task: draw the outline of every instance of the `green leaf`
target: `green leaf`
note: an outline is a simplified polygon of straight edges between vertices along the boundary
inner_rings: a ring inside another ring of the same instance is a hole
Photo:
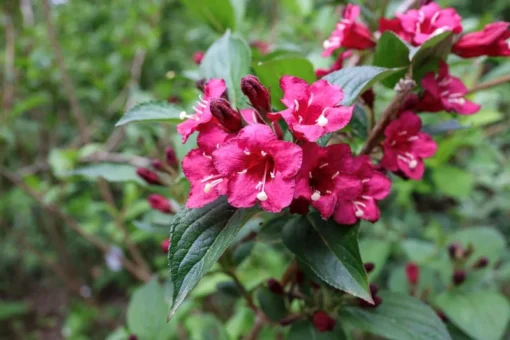
[[[410,51],[410,46],[396,35],[392,32],[386,30],[381,36],[377,43],[374,59],[374,65],[377,66],[389,68],[400,67],[407,67],[410,63],[409,55]],[[398,81],[405,75],[406,70],[402,69],[401,71],[391,75],[380,82],[387,87],[393,88]]]
[[[308,320],[301,320],[293,324],[286,338],[288,340],[343,340],[347,338],[343,330],[337,321],[335,327],[331,332],[319,332],[313,325],[312,321]]]
[[[257,299],[261,309],[268,318],[272,320],[277,322],[287,316],[288,312],[282,295],[276,294],[270,291],[268,287],[262,287],[257,290]]]
[[[457,198],[464,198],[470,195],[474,186],[474,179],[472,174],[460,168],[446,165],[438,168],[435,168],[432,174],[432,179],[439,190],[445,194]]]
[[[361,106],[355,105],[353,112],[353,115],[350,122],[349,121],[349,126],[352,128],[354,133],[359,137],[365,139],[368,137],[368,124],[369,124],[366,112]]]
[[[345,324],[385,338],[397,340],[444,340],[451,339],[443,322],[441,321],[432,308],[415,298],[403,294],[385,291],[378,293],[382,299],[382,303],[376,308],[370,308],[348,307],[340,312],[341,318]]]
[[[463,292],[459,290],[455,290],[446,292],[437,297],[434,302],[448,318],[452,322],[463,331],[471,337],[477,340],[496,340],[501,339],[510,319],[510,307],[508,302],[505,297],[496,292],[486,291]]]
[[[373,66],[356,66],[342,69],[331,73],[323,78],[329,82],[337,85],[341,87],[344,93],[344,98],[342,102],[343,105],[351,105],[357,98],[361,94],[375,83],[384,79],[389,76],[394,74],[402,70],[401,68],[388,68]]]
[[[226,198],[222,197],[204,207],[196,209],[183,209],[176,214],[171,225],[170,238],[172,240],[169,252],[169,258],[171,277],[174,289],[173,294],[173,303],[169,317],[173,315],[188,294],[207,271],[211,268],[231,242],[241,227],[245,223],[252,211],[244,209],[237,210],[229,205]]]
[[[323,147],[327,146],[328,143],[332,136],[332,133],[327,133],[318,139],[317,142],[318,145]],[[352,123],[352,120],[351,121]]]
[[[19,302],[17,301],[13,302],[5,301],[1,301],[0,304],[0,321],[6,320],[15,317],[23,315],[29,312],[30,310],[30,306],[28,303],[24,302]]]
[[[181,1],[193,15],[203,22],[207,24],[217,32],[222,33],[229,29],[235,29],[236,23],[236,13],[235,9],[232,5],[230,0],[217,0],[213,1],[207,0],[181,0]]]
[[[362,259],[364,263],[371,262],[376,266],[373,270],[369,275],[371,281],[375,279],[379,274],[382,270],[389,256],[391,248],[391,243],[387,241],[378,239],[362,239],[359,243],[361,254]]]
[[[131,181],[136,182],[140,184],[145,185],[145,184],[139,177],[136,173],[136,168],[130,165],[123,164],[105,163],[100,164],[92,165],[79,168],[66,172],[63,176],[81,176],[90,180],[96,180],[99,178],[103,178],[109,182],[127,182]]]
[[[464,129],[467,127],[462,125],[461,125],[457,119],[452,119],[443,122],[431,125],[424,125],[422,128],[422,132],[426,133],[433,136],[447,133],[453,131]]]
[[[312,64],[306,58],[300,58],[295,57],[291,58],[279,58],[254,64],[253,67],[255,73],[263,84],[270,89],[273,106],[279,109],[285,108],[284,107],[280,100],[283,98],[283,92],[280,86],[280,78],[285,75],[295,76],[305,80],[310,83],[314,82],[316,79]]]
[[[116,127],[124,125],[131,122],[150,121],[157,121],[175,124],[181,123],[180,114],[183,110],[179,107],[164,101],[151,101],[139,104],[128,110],[120,120],[116,123]]]
[[[158,335],[162,333],[167,325],[166,320],[166,316],[169,308],[165,302],[164,288],[159,284],[157,278],[153,280],[139,288],[135,291],[129,303],[127,314],[127,324],[131,332],[136,335],[141,339],[157,339]]]
[[[190,335],[190,340],[228,340],[229,338],[226,330],[223,325],[214,315],[210,314],[194,314],[187,317],[184,323]]]
[[[452,43],[453,35],[451,31],[446,31],[429,39],[419,46],[420,47],[411,48],[409,56],[412,62],[414,68],[419,67],[427,62],[427,59],[433,58],[435,57],[443,59],[447,56],[450,51]]]
[[[228,89],[228,93],[230,101],[237,106],[242,105],[244,101],[244,97],[240,88],[240,82],[241,78],[250,73],[251,53],[249,46],[242,38],[227,31],[222,37],[215,42],[207,51],[200,66],[200,74],[202,78],[210,79],[211,78],[220,78],[225,80]],[[212,5],[216,2],[210,2]]]
[[[369,292],[367,278],[358,248],[358,239],[359,226],[341,226],[332,221],[324,221],[318,213],[311,213],[306,217],[302,216],[291,219],[285,226],[282,232],[282,239],[285,244],[296,256],[313,270],[316,275],[331,286],[371,302],[372,298]]]
[[[285,6],[288,11],[301,17],[308,16],[306,15],[310,14],[313,8],[313,0],[283,0],[282,2],[283,6]]]

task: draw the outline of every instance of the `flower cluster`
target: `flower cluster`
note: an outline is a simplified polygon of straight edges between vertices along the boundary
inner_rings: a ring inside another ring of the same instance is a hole
[[[343,92],[341,88],[324,80],[309,84],[302,79],[290,76],[282,76],[280,84],[284,94],[282,101],[286,109],[273,113],[269,91],[252,75],[242,78],[241,88],[251,104],[251,109],[237,110],[223,97],[226,87],[221,79],[211,79],[205,84],[204,93],[195,107],[193,115],[181,114],[186,120],[177,127],[184,141],[194,132],[198,132],[197,148],[190,151],[183,161],[182,168],[192,187],[186,206],[193,208],[201,207],[225,194],[232,206],[240,208],[250,207],[258,204],[267,212],[278,212],[287,207],[300,203],[306,208],[302,213],[307,213],[309,204],[317,209],[325,220],[332,217],[340,224],[355,224],[360,218],[375,222],[380,214],[376,201],[384,198],[390,192],[390,181],[372,165],[368,156],[354,157],[348,144],[335,144],[323,147],[315,142],[326,134],[340,130],[348,124],[352,116],[353,107],[342,106]],[[292,141],[284,140],[280,125],[283,121],[292,135]]]

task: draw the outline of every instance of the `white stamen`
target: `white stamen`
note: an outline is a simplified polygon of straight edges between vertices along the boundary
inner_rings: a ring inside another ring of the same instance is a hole
[[[417,164],[417,161],[414,159],[409,162],[409,167],[412,169],[416,168]]]
[[[311,196],[312,201],[317,201],[319,200],[321,196],[320,192],[316,190]]]
[[[203,157],[204,157],[212,160],[212,156],[208,155],[204,152],[202,153]]]
[[[295,107],[294,108],[294,109],[296,112],[299,111],[299,102],[296,100],[294,100]]]
[[[240,175],[246,174],[248,169],[245,169],[239,172],[236,172]]]
[[[402,131],[397,134],[400,136],[407,134],[407,131]]]
[[[329,190],[326,190],[327,195],[328,194],[331,194],[333,192]]]
[[[275,172],[273,171],[274,172],[270,172],[270,177],[274,179],[275,177]]]
[[[325,113],[328,108],[325,108],[322,112],[320,116],[318,118],[316,122],[317,124],[318,125],[322,127],[326,126],[328,124],[328,120],[325,116]]]
[[[309,172],[309,177],[310,179],[314,177],[312,177],[312,172]]]
[[[446,91],[442,91],[440,94],[440,96],[448,96],[449,95],[449,91],[447,89]]]
[[[329,165],[329,163],[325,163],[321,165],[320,164],[319,168],[323,168]]]
[[[255,124],[257,121],[257,119],[255,111],[252,111],[252,119]]]
[[[303,120],[303,117],[302,116],[298,116],[298,123],[301,124]]]
[[[364,213],[363,212],[362,210],[357,209],[355,212],[355,216],[359,218],[360,217],[362,217]]]
[[[418,136],[411,136],[413,137],[409,137],[408,140],[409,141],[413,141],[418,139]]]
[[[264,157],[268,154],[264,151],[261,151],[261,155]]]
[[[267,194],[263,191],[262,191],[260,192],[256,195],[256,196],[258,200],[262,201],[266,201],[268,198]]]
[[[431,24],[434,24],[440,14],[440,13],[438,10],[433,16],[431,19]]]
[[[313,94],[311,94],[307,104],[308,107],[312,104],[313,100]]]
[[[336,172],[336,173],[332,175],[331,179],[332,179],[336,178],[339,174],[339,171]]]
[[[188,116],[186,112],[185,111],[181,111],[179,116],[181,120],[183,120],[187,118],[188,118]]]
[[[370,179],[364,179],[360,182],[364,183],[368,182]]]
[[[251,153],[246,149],[243,151],[245,155],[250,155]]]
[[[217,179],[211,182],[206,184],[204,188],[204,192],[207,193],[211,192],[209,191],[224,180],[221,178],[219,179]]]
[[[206,108],[207,106],[208,105],[201,102],[200,102],[197,104],[201,107]]]
[[[365,195],[360,196],[364,199],[368,200],[372,197]]]
[[[214,175],[210,175],[205,177],[200,181],[203,183],[209,181],[212,177],[213,179]]]

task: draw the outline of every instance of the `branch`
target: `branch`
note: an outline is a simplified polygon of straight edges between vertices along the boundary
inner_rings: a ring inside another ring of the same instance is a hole
[[[389,105],[383,113],[381,118],[372,130],[370,134],[367,139],[366,143],[361,152],[361,153],[366,155],[370,154],[372,150],[376,147],[384,135],[384,131],[386,127],[391,121],[399,112],[401,105],[412,92],[415,85],[414,81],[410,79],[402,79],[396,86],[397,94]]]
[[[14,89],[15,75],[15,28],[12,17],[6,9],[4,12],[5,24],[5,53],[4,76],[3,89],[2,108],[6,118],[12,108],[12,106],[15,88]]]
[[[49,38],[54,55],[55,54],[57,61],[57,66],[62,77],[63,85],[65,91],[71,108],[72,113],[78,124],[81,145],[89,142],[90,138],[87,126],[87,121],[81,109],[76,92],[75,88],[65,63],[65,61],[61,47],[58,41],[54,23],[53,23],[51,15],[51,7],[50,0],[43,0],[42,5],[46,23]]]
[[[245,339],[248,340],[254,340],[258,339],[260,331],[261,331],[266,322],[266,319],[262,312],[258,312],[257,315],[255,323],[252,329],[248,335]]]
[[[225,273],[231,277],[245,299],[247,301],[248,305],[252,310],[257,311],[257,307],[255,305],[252,297],[240,281],[234,271],[230,270],[231,269],[227,269],[223,272]]]
[[[280,281],[281,286],[284,287],[295,278],[298,268],[297,264],[295,260],[293,260],[289,265],[283,275]]]
[[[134,155],[127,155],[116,153],[112,153],[104,151],[99,151],[80,159],[81,162],[90,163],[95,163],[108,162],[113,163],[128,164],[137,167],[148,167],[151,163],[150,159]]]
[[[467,93],[468,94],[474,93],[483,90],[491,88],[505,83],[510,82],[510,74],[498,78],[481,84],[479,84],[470,89]]]

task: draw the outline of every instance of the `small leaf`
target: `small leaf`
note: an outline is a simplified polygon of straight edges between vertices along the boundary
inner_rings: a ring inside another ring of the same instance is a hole
[[[344,332],[339,322],[336,322],[335,328],[329,332],[319,332],[313,325],[312,321],[308,320],[301,320],[293,324],[286,338],[288,340],[343,340],[348,339]]]
[[[477,340],[496,340],[501,339],[510,319],[510,307],[508,302],[505,297],[496,292],[486,291],[463,292],[457,289],[457,290],[445,292],[436,298],[434,302],[448,318],[452,322],[463,331],[471,337]]]
[[[139,104],[128,110],[120,120],[116,123],[116,127],[124,125],[131,122],[150,121],[157,121],[175,124],[181,123],[180,114],[183,110],[177,106],[176,106],[165,101],[152,101]]]
[[[117,164],[104,163],[100,164],[92,165],[75,169],[71,171],[66,172],[63,176],[81,176],[91,180],[96,180],[99,178],[103,178],[109,182],[126,182],[131,181],[136,182],[140,184],[145,185],[145,184],[139,177],[136,173],[136,168],[130,165],[122,164]]]
[[[187,8],[187,9],[203,22],[208,24],[212,28],[221,34],[228,29],[235,29],[237,13],[232,5],[230,0],[217,0],[213,1],[207,0],[180,0]]]
[[[290,220],[285,226],[282,232],[282,238],[284,243],[296,256],[313,270],[316,275],[331,286],[371,302],[372,298],[369,292],[367,278],[360,255],[358,247],[358,239],[359,226],[341,226],[332,221],[324,221],[318,213],[312,213],[306,217],[297,217]]]
[[[328,143],[332,136],[332,133],[327,133],[318,139],[317,142],[318,145],[323,147],[327,146]],[[351,121],[352,123],[352,120]]]
[[[446,195],[457,198],[464,198],[470,195],[474,187],[474,178],[472,174],[462,169],[452,166],[445,165],[441,167],[435,168],[432,174],[432,178],[438,189]]]
[[[18,302],[0,301],[0,321],[9,320],[7,319],[13,318],[24,315],[30,311],[30,304],[25,302]]]
[[[341,318],[345,324],[385,338],[397,340],[446,340],[451,339],[443,322],[441,321],[432,308],[415,298],[403,294],[385,291],[378,293],[382,299],[382,303],[376,308],[370,308],[348,307],[340,312]]]
[[[342,102],[343,105],[351,105],[357,98],[361,94],[375,83],[384,79],[389,76],[401,71],[401,68],[388,68],[372,66],[356,66],[342,69],[331,73],[323,78],[329,82],[337,85],[341,87],[344,93],[344,98]]]
[[[411,46],[410,46],[399,37],[392,32],[386,30],[381,36],[377,43],[374,59],[374,65],[377,66],[390,68],[399,67],[407,67],[410,63],[409,55]],[[406,70],[402,68],[402,70],[382,80],[381,83],[388,87],[393,88],[398,81],[405,75]]]
[[[431,38],[430,38],[418,47],[412,48],[409,55],[413,65],[413,68],[417,68],[426,63],[429,58],[437,57],[443,59],[447,56],[450,51],[452,43],[453,35],[451,31],[445,31]]]
[[[288,312],[283,297],[283,295],[279,295],[272,292],[266,287],[262,287],[257,290],[256,296],[261,309],[268,318],[272,320],[277,322],[287,316]]]
[[[362,239],[359,243],[361,254],[362,259],[364,263],[371,262],[376,266],[369,275],[370,279],[374,280],[383,269],[386,262],[390,254],[391,248],[391,243],[385,240],[377,239]]]
[[[283,109],[284,107],[280,100],[283,98],[283,92],[280,86],[280,78],[284,75],[294,76],[305,80],[310,83],[314,82],[316,79],[312,64],[307,59],[303,58],[291,57],[293,58],[279,58],[257,63],[253,65],[253,68],[255,73],[263,84],[270,89],[273,106],[279,109]]]
[[[173,303],[169,317],[173,315],[188,294],[195,286],[205,273],[211,268],[231,242],[241,227],[246,221],[251,213],[251,210],[242,209],[238,210],[228,204],[226,198],[222,197],[204,207],[196,209],[183,209],[176,214],[171,225],[169,258],[171,277],[174,289],[173,294]]]
[[[250,72],[251,56],[250,48],[242,38],[227,31],[222,37],[215,42],[207,51],[200,66],[200,76],[207,79],[214,78],[220,78],[225,80],[228,90],[229,99],[235,106],[243,105],[244,99],[240,86],[240,82],[241,78]],[[212,5],[216,2],[210,2]]]

